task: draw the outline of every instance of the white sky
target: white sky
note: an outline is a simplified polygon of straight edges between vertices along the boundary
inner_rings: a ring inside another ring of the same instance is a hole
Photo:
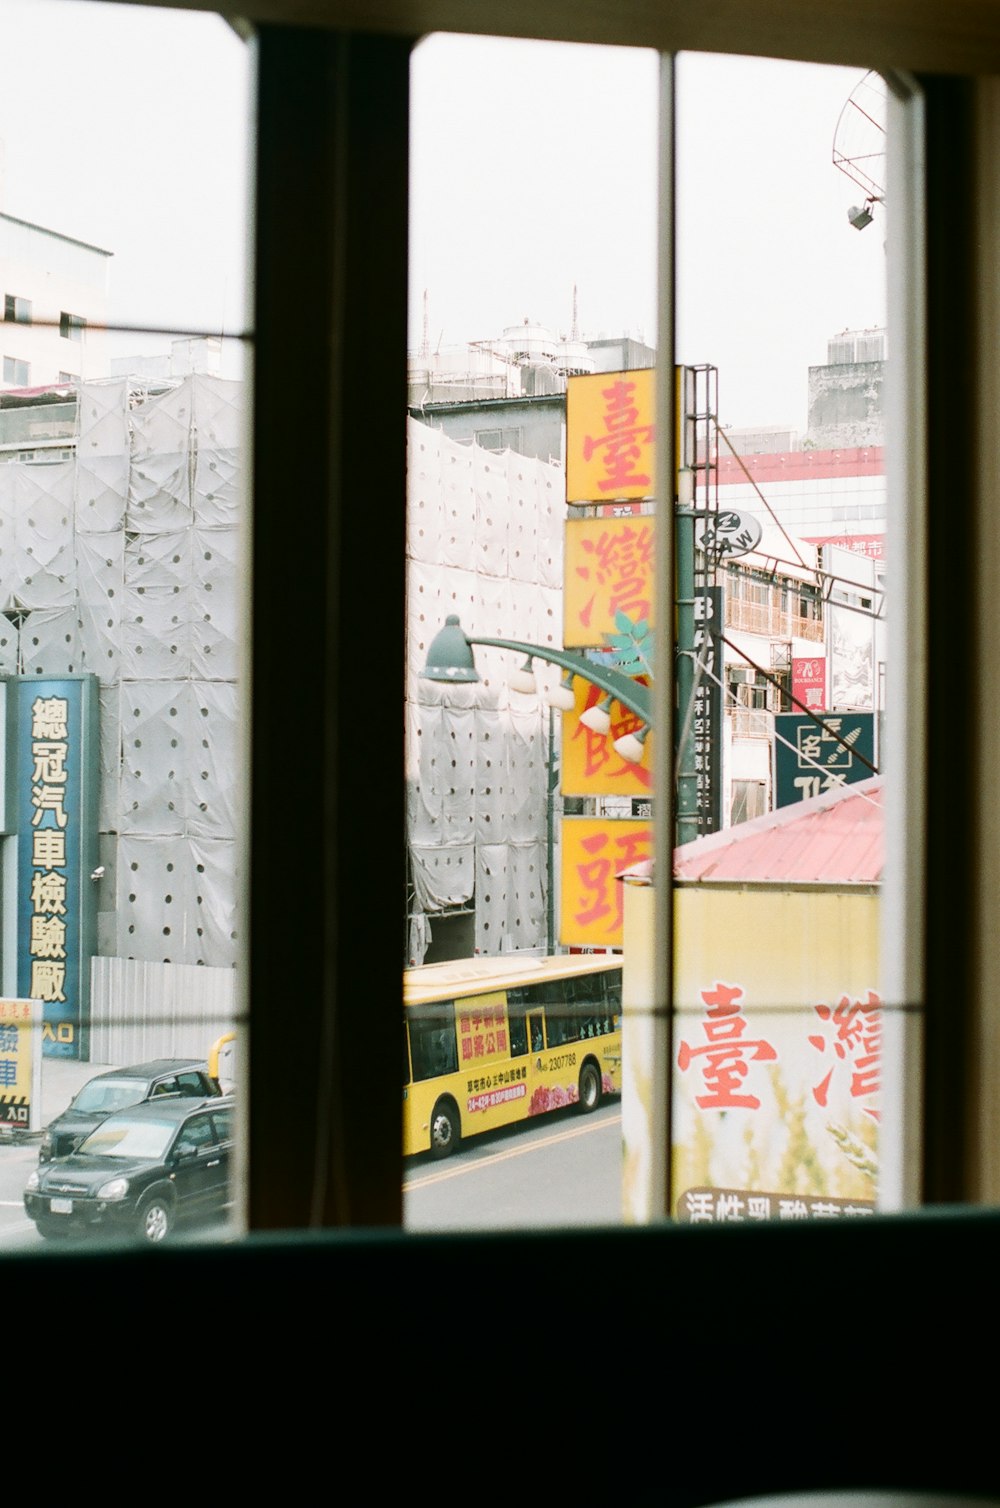
[[[581,335],[636,333],[655,343],[656,58],[648,52],[435,35],[423,42],[414,57],[411,240],[411,348],[423,334],[423,293],[426,288],[431,349],[493,336],[527,317],[567,335],[576,283]],[[678,358],[719,366],[720,417],[724,423],[806,425],[807,367],[826,361],[826,340],[843,329],[884,323],[884,219],[859,233],[848,224],[846,210],[864,196],[832,163],[833,132],[861,71],[689,54],[680,58],[678,80]]]
[[[431,346],[491,338],[527,317],[568,335],[575,283],[583,336],[630,334],[655,342],[656,127],[657,59],[649,52],[435,35],[422,43],[413,57],[410,346],[421,343],[425,288]],[[218,16],[65,0],[0,0],[0,25],[7,65],[0,97],[0,209],[111,250],[112,319],[225,332],[245,327],[251,52]],[[719,366],[720,419],[731,424],[805,424],[807,367],[826,359],[826,340],[838,330],[881,324],[884,318],[884,221],[858,233],[847,224],[846,209],[863,195],[830,161],[836,121],[860,71],[686,54],[679,63],[679,357]],[[166,348],[150,336],[119,341],[116,349],[149,352]]]
[[[228,332],[245,328],[245,253],[247,233],[250,61],[247,47],[221,18],[216,15],[61,0],[0,0],[0,25],[5,63],[0,100],[0,140],[3,144],[0,210],[111,251],[111,319]],[[148,352],[165,349],[164,342],[132,337],[123,348]]]

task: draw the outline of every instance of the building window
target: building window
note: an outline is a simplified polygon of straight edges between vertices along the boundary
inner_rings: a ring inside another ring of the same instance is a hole
[[[731,734],[736,739],[757,738],[770,738],[772,729],[768,711],[771,705],[768,680],[754,670],[746,667],[728,666],[727,671],[726,710],[731,720]]]
[[[732,783],[731,818],[731,825],[736,825],[764,814],[767,808],[766,799],[766,782],[757,780],[738,780],[734,779]]]
[[[77,341],[82,340],[82,332],[86,326],[86,321],[84,317],[63,311],[60,315],[60,335],[65,338]]]
[[[497,452],[508,450],[519,451],[521,447],[521,430],[519,426],[512,428],[494,428],[474,431],[474,442],[481,448]]]
[[[30,377],[30,364],[26,361],[13,357],[5,356],[3,362],[3,380],[5,384],[18,387],[25,387],[29,385]]]
[[[817,621],[822,617],[820,596],[815,588],[803,583],[800,589],[800,616],[804,619]]]
[[[25,324],[32,324],[32,305],[31,300],[8,293],[5,297],[4,320],[8,322],[15,322]]]

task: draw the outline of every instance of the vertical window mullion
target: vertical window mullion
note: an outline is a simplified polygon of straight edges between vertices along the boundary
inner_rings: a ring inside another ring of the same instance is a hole
[[[248,1147],[248,1221],[251,1229],[396,1224],[401,1220],[401,1109],[398,1077],[404,871],[402,726],[404,617],[408,84],[409,40],[265,26],[259,34],[254,403],[253,634],[250,853],[250,1069]]]

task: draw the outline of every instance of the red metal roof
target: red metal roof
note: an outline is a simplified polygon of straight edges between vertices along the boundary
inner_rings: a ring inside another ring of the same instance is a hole
[[[881,882],[884,858],[884,835],[882,777],[876,776],[780,809],[674,849],[674,878],[689,881],[729,881],[778,884],[873,885]]]

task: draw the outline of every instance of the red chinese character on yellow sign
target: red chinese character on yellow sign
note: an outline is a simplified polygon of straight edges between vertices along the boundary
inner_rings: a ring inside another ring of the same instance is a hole
[[[695,1096],[696,1103],[701,1109],[760,1108],[760,1099],[754,1094],[740,1092],[749,1073],[748,1061],[775,1061],[778,1053],[767,1040],[743,1040],[748,1022],[741,1013],[738,1002],[743,993],[742,987],[717,982],[712,989],[701,991],[701,998],[707,1009],[702,1026],[708,1042],[691,1047],[685,1040],[680,1043],[677,1060],[679,1069],[685,1073],[698,1057],[704,1059],[700,1066],[707,1094]]]
[[[652,497],[654,486],[655,398],[653,369],[608,373],[569,378],[567,386],[567,502],[583,503]]]
[[[567,521],[565,531],[564,602],[564,646],[569,647],[597,647],[606,644],[606,636],[616,629],[616,614],[623,613],[634,623],[653,621],[655,562],[655,533],[652,516],[609,518],[574,518]]]
[[[622,947],[623,886],[617,880],[618,875],[652,856],[653,831],[650,823],[641,819],[581,818],[563,818],[561,826],[561,897],[560,942],[566,946]]]
[[[462,1067],[478,1066],[506,1056],[508,1048],[504,996],[500,991],[476,996],[473,1000],[459,1000],[456,1004],[456,1020]]]
[[[641,762],[633,763],[622,758],[613,747],[615,741],[629,733],[637,734],[643,726],[641,719],[613,700],[610,710],[611,726],[607,734],[599,734],[579,721],[581,714],[602,699],[602,693],[594,685],[577,676],[574,683],[576,705],[573,712],[564,714],[561,765],[561,791],[565,796],[610,795],[648,797],[652,789],[651,765],[653,736],[645,738]],[[648,678],[636,677],[641,683],[648,684]]]
[[[850,1070],[850,1096],[859,1100],[877,1094],[880,1088],[881,1022],[881,1001],[879,995],[869,989],[866,1002],[854,1001],[845,995],[834,1009],[825,1005],[815,1006],[815,1012],[826,1025],[826,1034],[810,1035],[808,1041],[820,1052],[824,1054],[830,1044],[836,1060]],[[831,1081],[837,1065],[836,1061],[822,1080],[812,1090],[814,1100],[824,1109],[827,1105]],[[866,1104],[862,1109],[877,1122],[880,1116],[879,1108]]]

